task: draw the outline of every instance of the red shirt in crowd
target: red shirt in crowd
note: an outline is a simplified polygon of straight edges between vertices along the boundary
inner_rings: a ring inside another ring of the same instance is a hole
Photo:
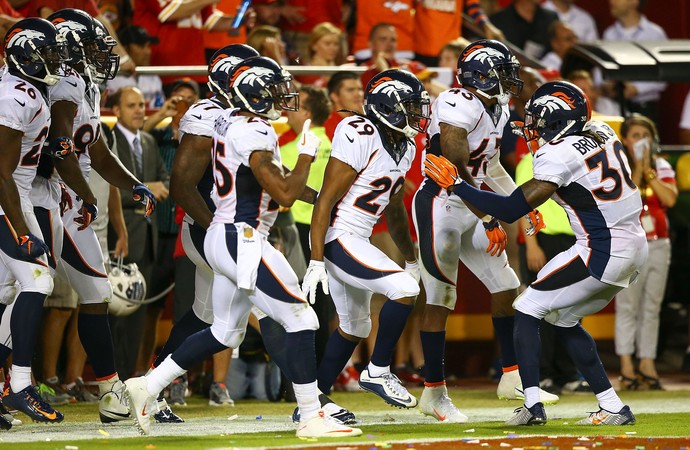
[[[198,13],[186,18],[178,20],[170,20],[170,16],[179,8],[180,2],[173,0],[137,0],[133,20],[134,24],[145,28],[150,35],[159,37],[159,43],[152,46],[151,66],[174,66],[203,65],[207,64],[204,51],[204,26],[210,26],[219,19],[222,14],[211,6],[205,7]],[[164,85],[173,82],[178,76],[162,77]],[[208,80],[206,76],[191,77],[196,81],[202,83]]]
[[[40,17],[49,15],[56,11],[66,8],[72,8],[81,9],[93,17],[99,16],[100,12],[95,1],[93,0],[29,0],[25,5],[15,9],[21,17]],[[40,15],[41,8],[48,8],[47,14]]]
[[[301,12],[305,20],[300,23],[291,24],[286,21],[281,22],[281,29],[291,31],[306,33],[311,33],[312,29],[318,24],[324,22],[329,22],[333,24],[338,28],[343,29],[342,16],[342,0],[289,0],[288,6],[304,8]]]

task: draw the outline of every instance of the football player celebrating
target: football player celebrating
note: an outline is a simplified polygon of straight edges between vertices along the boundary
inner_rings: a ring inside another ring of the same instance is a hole
[[[447,394],[444,371],[445,333],[447,318],[457,301],[456,284],[459,259],[483,282],[491,294],[493,324],[500,345],[503,374],[497,390],[499,398],[514,399],[522,393],[513,344],[514,311],[511,306],[520,282],[505,256],[506,235],[498,221],[489,217],[479,218],[458,197],[450,197],[434,181],[427,178],[419,187],[413,202],[415,226],[419,240],[422,280],[427,296],[420,333],[425,359],[425,387],[420,400],[420,411],[445,422],[464,423],[468,418],[456,408]],[[496,192],[508,193],[515,189],[515,183],[499,163],[499,148],[503,130],[509,117],[508,104],[511,95],[516,95],[522,90],[522,82],[518,77],[519,64],[505,44],[491,40],[481,40],[469,45],[458,58],[457,78],[463,87],[444,91],[433,104],[426,154],[443,155],[456,164],[463,179],[474,186],[484,183]],[[542,391],[544,401],[555,403],[558,397]]]
[[[358,114],[343,120],[336,129],[330,158],[325,173],[323,185],[314,208],[311,229],[311,260],[302,285],[304,293],[314,302],[319,283],[327,294],[330,290],[340,321],[339,326],[330,337],[319,368],[319,388],[327,394],[360,340],[367,337],[371,329],[370,304],[372,293],[376,292],[388,298],[380,312],[379,329],[371,360],[359,377],[360,387],[374,393],[393,406],[410,409],[417,405],[417,399],[408,392],[390,369],[392,354],[419,292],[419,272],[415,249],[410,236],[406,211],[403,201],[405,174],[410,169],[415,153],[414,136],[426,131],[429,115],[429,97],[421,82],[409,72],[395,69],[382,72],[370,80],[365,90],[364,115]],[[405,271],[368,241],[372,230],[384,212],[390,233],[406,260]]]
[[[156,368],[144,377],[127,380],[127,394],[140,431],[148,435],[150,428],[149,412],[157,408],[156,397],[162,389],[192,366],[221,350],[238,347],[243,338],[252,304],[264,311],[287,331],[281,344],[292,351],[284,369],[293,384],[298,404],[304,413],[297,430],[298,437],[339,437],[360,435],[362,430],[345,426],[325,415],[320,406],[317,393],[314,330],[319,327],[316,315],[300,292],[297,278],[284,256],[267,242],[268,231],[275,220],[279,205],[291,206],[296,199],[304,197],[309,168],[319,146],[319,140],[305,130],[297,165],[291,173],[283,174],[275,131],[265,119],[274,120],[280,117],[280,110],[298,110],[298,95],[292,85],[292,77],[270,58],[252,57],[235,66],[228,76],[228,85],[223,89],[238,110],[227,110],[216,119],[213,140],[213,172],[217,208],[204,240],[204,254],[214,273],[212,292],[213,324],[188,338]]]
[[[539,391],[540,321],[544,319],[555,325],[559,336],[577,367],[591,387],[599,403],[599,410],[577,423],[588,425],[623,425],[635,423],[635,418],[629,407],[623,404],[611,385],[598,355],[595,342],[580,323],[580,319],[603,309],[617,293],[634,281],[647,256],[646,235],[639,220],[642,204],[639,191],[632,181],[622,145],[611,128],[602,122],[589,122],[591,110],[587,99],[579,88],[569,82],[549,82],[538,88],[525,107],[525,123],[519,127],[533,153],[534,178],[505,195],[478,190],[457,176],[457,169],[444,158],[429,154],[425,163],[426,174],[443,190],[447,189],[480,210],[507,222],[513,222],[551,198],[565,209],[576,237],[576,245],[552,258],[539,272],[536,280],[513,302],[516,311],[514,333],[520,376],[523,382],[525,398],[524,407],[518,408],[514,417],[505,423],[512,425],[545,424],[547,419]]]
[[[131,189],[135,199],[144,202],[147,216],[151,214],[155,203],[153,194],[125,168],[110,151],[100,131],[100,94],[98,85],[114,77],[117,71],[119,57],[112,53],[115,41],[100,22],[82,11],[68,8],[56,12],[48,17],[67,41],[70,54],[69,64],[73,70],[50,91],[56,97],[52,107],[54,127],[56,136],[72,135],[83,177],[87,181],[92,167],[109,183],[122,189]],[[65,238],[59,268],[79,297],[78,332],[83,346],[93,367],[99,387],[99,417],[104,423],[122,420],[130,416],[122,392],[124,387],[115,368],[114,352],[107,314],[108,302],[112,295],[112,287],[108,279],[102,254],[95,232],[87,225],[95,218],[97,211],[94,203],[90,203],[71,189],[67,190],[68,207],[63,217]],[[60,192],[57,177],[48,175],[49,189],[48,195]]]
[[[53,284],[48,261],[51,256],[35,216],[29,195],[41,152],[48,134],[51,120],[47,100],[48,86],[54,85],[67,70],[64,64],[68,57],[65,40],[51,23],[43,19],[29,18],[18,22],[9,29],[5,37],[4,48],[7,71],[0,80],[0,140],[3,144],[3,155],[0,159],[0,282],[5,303],[16,300],[9,327],[14,340],[14,354],[10,381],[2,400],[6,406],[23,412],[37,422],[61,422],[64,416],[41,399],[31,383],[31,361],[41,324],[43,301],[52,292]],[[15,300],[12,294],[15,280],[19,282],[19,292]],[[2,417],[0,427],[7,428],[9,423]]]

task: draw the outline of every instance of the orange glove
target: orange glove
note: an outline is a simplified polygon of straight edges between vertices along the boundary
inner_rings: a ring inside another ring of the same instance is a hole
[[[527,214],[525,218],[529,223],[530,226],[524,230],[527,236],[532,236],[537,234],[541,230],[546,228],[542,214],[536,209]]]
[[[483,222],[486,234],[489,240],[489,244],[485,251],[492,256],[500,256],[506,248],[507,242],[507,235],[505,231],[501,226],[497,218],[493,218],[488,222]]]
[[[438,156],[431,154],[427,154],[424,163],[424,170],[426,175],[443,189],[447,189],[456,184],[462,181],[459,177],[457,167],[443,156]]]

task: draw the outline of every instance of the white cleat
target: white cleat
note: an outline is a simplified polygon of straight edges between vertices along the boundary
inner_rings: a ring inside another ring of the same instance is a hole
[[[512,371],[503,373],[497,388],[497,395],[500,400],[524,400],[524,393],[518,369]],[[558,395],[551,394],[541,389],[539,391],[541,403],[545,405],[552,405],[558,403],[559,399]]]
[[[142,376],[130,379],[125,382],[126,389],[125,394],[128,400],[130,408],[130,412],[134,419],[135,426],[143,436],[150,434],[150,426],[153,415],[158,412],[158,407],[156,398],[148,393],[146,378]]]
[[[378,377],[371,377],[367,367],[360,373],[359,384],[362,389],[373,393],[381,397],[384,401],[392,406],[403,408],[414,408],[418,403],[417,398],[410,394],[397,377],[389,371]]]
[[[125,394],[125,385],[122,381],[118,380],[111,385],[109,390],[101,395],[99,399],[99,411],[100,421],[103,423],[110,423],[124,420],[130,418],[128,403]]]
[[[423,414],[431,416],[444,423],[467,423],[468,417],[459,411],[448,395],[446,385],[431,387],[425,387],[419,402],[419,406],[420,410]]]
[[[332,418],[320,410],[318,414],[309,419],[303,420],[299,423],[296,435],[301,438],[336,438],[360,436],[362,433],[361,429],[349,427],[341,422]]]

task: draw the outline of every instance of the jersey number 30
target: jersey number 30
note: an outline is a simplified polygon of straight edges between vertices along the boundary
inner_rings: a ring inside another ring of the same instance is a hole
[[[620,172],[615,168],[610,166],[606,150],[603,149],[586,159],[585,161],[590,172],[601,166],[601,180],[602,184],[606,179],[612,180],[614,184],[613,187],[607,190],[603,186],[592,191],[593,194],[602,201],[610,201],[618,199],[622,193],[622,182],[624,181],[632,190],[637,189],[631,178],[623,159],[623,146],[618,140],[614,144],[614,152],[620,166]]]

